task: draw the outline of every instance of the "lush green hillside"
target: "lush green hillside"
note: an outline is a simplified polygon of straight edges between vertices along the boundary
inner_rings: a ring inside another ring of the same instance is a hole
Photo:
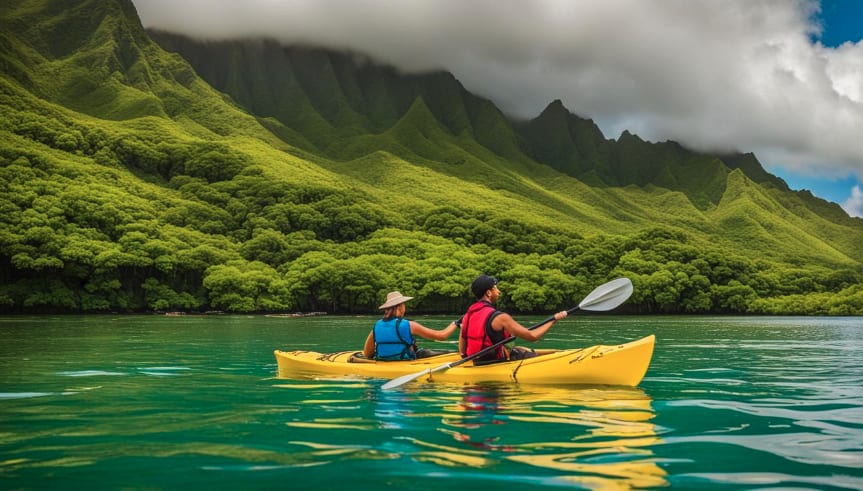
[[[417,297],[416,310],[456,312],[468,303],[467,284],[481,271],[503,279],[506,309],[543,311],[572,305],[596,284],[624,274],[637,284],[629,311],[665,312],[863,313],[863,222],[806,193],[793,193],[750,155],[710,156],[689,151],[672,142],[653,144],[628,134],[610,141],[592,124],[554,103],[534,121],[513,123],[488,101],[469,93],[449,73],[404,74],[356,54],[283,46],[265,41],[198,43],[169,33],[145,33],[129,0],[44,1],[11,0],[0,6],[0,305],[2,311],[221,310],[243,311],[284,310],[371,311],[388,290],[398,288]]]
[[[625,131],[619,140],[608,140],[593,122],[571,114],[558,100],[552,103],[535,120],[511,123],[490,102],[469,93],[448,73],[403,74],[356,54],[304,47],[284,47],[268,41],[228,41],[203,43],[170,33],[150,32],[154,39],[167,49],[182,54],[208,82],[260,117],[273,118],[290,129],[284,133],[303,137],[285,140],[301,146],[303,140],[323,140],[314,148],[335,160],[352,160],[380,149],[464,180],[488,184],[489,173],[495,181],[506,171],[529,175],[543,187],[549,186],[542,178],[550,173],[537,169],[533,162],[542,163],[595,188],[647,187],[682,192],[709,222],[727,190],[729,174],[737,168],[763,189],[776,189],[785,200],[782,206],[818,230],[819,238],[855,262],[863,261],[863,248],[853,246],[847,239],[860,237],[861,219],[850,219],[837,207],[806,193],[792,193],[782,180],[766,172],[753,154],[711,155],[690,151],[673,142],[649,143]],[[599,197],[596,226],[588,216],[580,225],[589,233],[626,233],[669,220],[656,221],[650,215],[638,223],[609,223],[603,195]],[[536,189],[494,182],[535,202]],[[823,251],[806,247],[796,252],[818,262]],[[751,244],[730,234],[731,248],[749,248]],[[780,237],[760,252],[787,249]],[[689,205],[679,210],[682,217],[692,216]],[[555,209],[566,205],[555,200],[547,203]],[[721,233],[708,222],[706,232]],[[681,226],[692,227],[688,220]]]

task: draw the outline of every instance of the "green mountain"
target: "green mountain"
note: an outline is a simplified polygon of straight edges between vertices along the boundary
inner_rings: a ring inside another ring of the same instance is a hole
[[[691,151],[674,142],[650,143],[626,132],[617,140],[608,140],[593,122],[572,114],[558,101],[554,101],[535,119],[525,122],[511,122],[488,101],[471,94],[448,73],[404,74],[357,54],[308,47],[284,46],[261,40],[202,42],[166,32],[152,31],[150,36],[167,50],[183,55],[205,80],[260,118],[273,118],[307,140],[320,140],[312,149],[333,159],[350,160],[382,148],[410,160],[421,158],[435,162],[458,162],[458,149],[486,160],[505,160],[497,169],[523,164],[519,171],[531,172],[531,161],[541,163],[595,187],[653,186],[683,193],[697,209],[710,212],[718,206],[727,189],[728,177],[737,168],[750,180],[798,201],[829,221],[844,225],[860,224],[860,219],[850,219],[836,206],[805,193],[793,193],[782,180],[766,172],[753,154],[711,155]],[[405,121],[415,119],[422,126],[420,134],[395,135],[399,146],[391,146],[393,132],[404,131]],[[863,259],[858,247],[844,248],[856,260]],[[838,229],[830,241],[843,238],[844,230]],[[302,141],[286,138],[291,143],[302,146]],[[831,207],[834,213],[817,212]],[[415,109],[419,100],[425,110]],[[443,149],[454,147],[448,156]],[[470,179],[471,175],[461,174],[459,178]]]
[[[208,310],[369,312],[392,288],[410,292],[419,311],[457,312],[467,304],[467,284],[480,271],[500,276],[505,288],[505,309],[542,312],[576,303],[589,289],[615,276],[631,276],[637,289],[626,309],[635,312],[863,313],[863,220],[848,217],[838,206],[789,188],[764,170],[753,155],[709,155],[691,151],[673,142],[651,143],[625,132],[618,140],[606,139],[593,122],[574,115],[556,101],[532,121],[514,122],[487,100],[470,93],[448,72],[406,74],[356,53],[281,45],[265,40],[202,42],[163,32],[145,32],[129,0],[9,0],[0,9],[0,311]]]

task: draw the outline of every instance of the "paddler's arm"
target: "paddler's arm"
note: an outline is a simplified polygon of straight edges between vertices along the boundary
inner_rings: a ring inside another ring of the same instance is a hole
[[[546,323],[535,329],[531,330],[527,329],[512,318],[509,314],[503,313],[496,316],[492,322],[492,328],[496,330],[504,330],[510,334],[521,339],[531,342],[538,341],[543,337],[556,321],[566,317],[568,314],[565,310],[554,314],[554,319]]]
[[[363,353],[366,358],[371,359],[374,357],[375,351],[375,343],[374,338],[373,331],[371,331],[368,336],[364,344]]]
[[[435,330],[422,325],[414,321],[410,321],[411,334],[427,339],[441,341],[448,339],[451,334],[456,330],[458,326],[457,322],[452,322],[445,328],[441,330]]]

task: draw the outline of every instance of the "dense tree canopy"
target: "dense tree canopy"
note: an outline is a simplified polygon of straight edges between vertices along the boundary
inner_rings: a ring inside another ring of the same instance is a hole
[[[465,207],[438,207],[402,217],[396,228],[393,217],[358,193],[340,193],[312,184],[297,186],[269,178],[247,158],[224,147],[194,143],[158,143],[137,139],[114,139],[106,134],[74,127],[57,128],[47,122],[15,126],[13,136],[48,143],[42,146],[0,145],[0,278],[0,305],[5,312],[69,311],[221,310],[239,312],[322,310],[335,313],[372,312],[388,290],[399,289],[415,297],[414,311],[456,312],[470,302],[468,284],[481,271],[501,278],[502,308],[524,312],[545,312],[573,306],[594,287],[616,276],[632,278],[636,291],[622,311],[648,313],[863,314],[863,281],[860,271],[798,267],[745,257],[700,241],[680,229],[658,226],[630,236],[598,235],[585,238],[567,230],[521,222]],[[127,168],[145,170],[163,181],[154,186],[127,179]],[[97,173],[84,171],[89,154],[103,165]],[[128,187],[106,185],[115,180]]]

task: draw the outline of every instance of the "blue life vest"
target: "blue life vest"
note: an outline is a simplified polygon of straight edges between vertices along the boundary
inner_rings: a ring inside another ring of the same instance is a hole
[[[387,320],[381,319],[375,323],[373,331],[375,343],[375,359],[380,360],[409,360],[416,359],[416,350],[410,327],[410,321],[402,318],[392,318]]]

